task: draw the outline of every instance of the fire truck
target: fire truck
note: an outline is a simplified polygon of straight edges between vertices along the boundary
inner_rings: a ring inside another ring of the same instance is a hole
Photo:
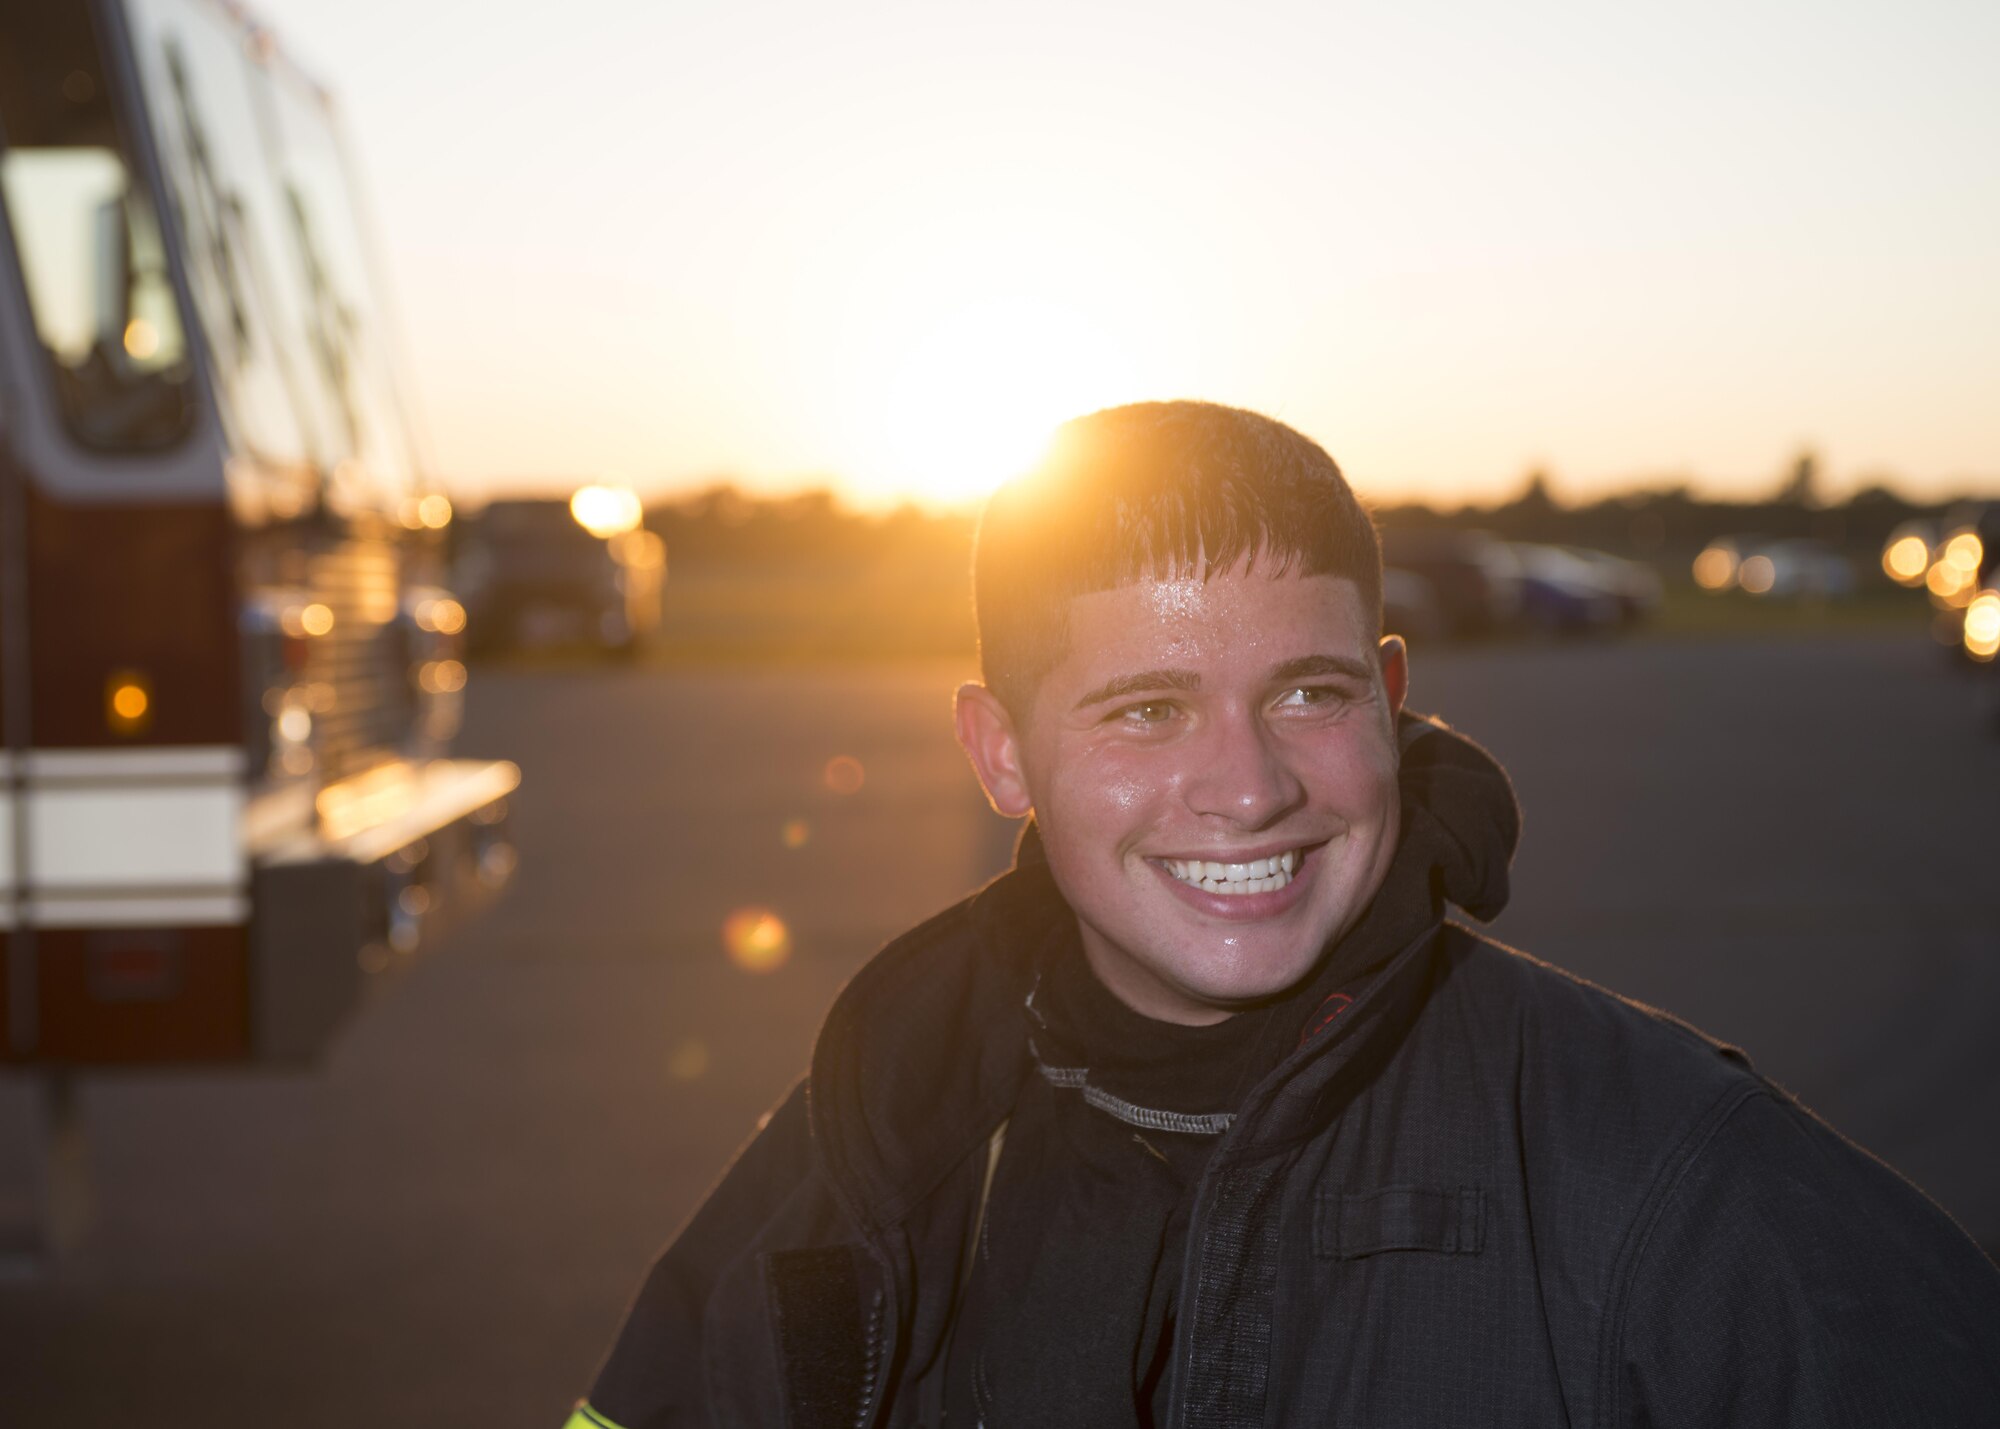
[[[329,98],[242,12],[221,0],[0,0],[0,1070],[48,1075],[109,1066],[309,1064],[367,989],[508,877],[514,765],[446,758],[463,699],[465,607],[444,586],[451,505],[420,462],[382,292]]]

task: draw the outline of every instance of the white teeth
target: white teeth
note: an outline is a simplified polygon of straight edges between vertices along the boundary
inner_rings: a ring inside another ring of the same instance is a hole
[[[1299,863],[1299,851],[1293,848],[1273,857],[1242,863],[1223,863],[1201,860],[1163,860],[1164,866],[1178,880],[1208,892],[1234,896],[1275,891],[1284,887],[1292,880]]]

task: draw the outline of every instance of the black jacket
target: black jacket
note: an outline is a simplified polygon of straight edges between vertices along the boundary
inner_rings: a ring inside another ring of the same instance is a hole
[[[1739,1054],[1664,1016],[1439,920],[1376,968],[1346,1010],[1255,1087],[1208,1164],[1189,1227],[1173,1371],[1171,1429],[1337,1424],[1345,1426],[2000,1425],[2000,1273],[1934,1204],[1756,1074]],[[1071,917],[1042,869],[1028,864],[887,947],[844,990],[826,1020],[808,1077],[775,1113],[653,1270],[589,1398],[595,1417],[621,1427],[936,1425],[944,1351],[989,1168],[989,1146],[1029,1068],[1019,1011],[1047,919]]]

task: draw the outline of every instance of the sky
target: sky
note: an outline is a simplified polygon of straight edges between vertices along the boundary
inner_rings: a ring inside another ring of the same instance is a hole
[[[1921,497],[2000,488],[2000,84],[2000,8],[1985,0],[1481,4],[892,3],[513,3],[485,0],[256,0],[289,51],[338,95],[385,253],[438,471],[467,494],[608,477],[656,494],[730,479],[759,492],[831,484],[859,505],[969,500],[1025,462],[1061,418],[1124,400],[1196,396],[1265,410],[1321,441],[1368,497],[1453,502],[1506,496],[1537,468],[1569,499],[1675,478],[1722,496],[1771,491],[1800,449],[1816,450],[1833,495],[1884,478]]]

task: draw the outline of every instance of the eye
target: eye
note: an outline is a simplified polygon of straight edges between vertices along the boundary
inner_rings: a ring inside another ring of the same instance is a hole
[[[1330,686],[1316,685],[1296,687],[1281,694],[1274,702],[1274,708],[1327,710],[1336,708],[1350,701],[1352,697],[1347,691]]]
[[[1113,712],[1109,720],[1130,726],[1146,728],[1160,726],[1174,719],[1180,713],[1178,708],[1173,702],[1156,700],[1137,703],[1123,707]]]

